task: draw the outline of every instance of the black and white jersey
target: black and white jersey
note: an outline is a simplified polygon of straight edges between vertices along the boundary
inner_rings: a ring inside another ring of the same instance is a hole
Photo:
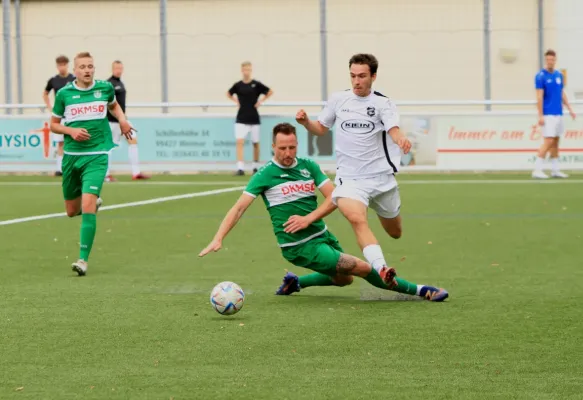
[[[332,94],[320,114],[318,120],[324,126],[331,129],[335,124],[335,149],[337,161],[337,176],[349,179],[356,179],[396,173],[400,165],[401,151],[387,133],[391,128],[399,126],[399,116],[395,104],[387,97],[377,92],[372,92],[368,97],[360,97],[350,90]]]

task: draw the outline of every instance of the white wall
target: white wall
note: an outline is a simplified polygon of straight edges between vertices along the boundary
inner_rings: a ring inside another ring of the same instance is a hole
[[[583,47],[581,44],[583,41],[583,1],[579,0],[562,0],[557,2],[556,14],[557,38],[557,61],[559,68],[567,68],[567,82],[566,91],[574,98],[583,99]]]
[[[168,33],[170,84],[170,101],[225,101],[224,93],[239,76],[239,63],[245,59],[254,62],[255,77],[275,89],[274,101],[319,100],[320,89],[319,36],[319,1],[314,0],[168,0]],[[380,66],[376,88],[399,100],[480,99],[484,96],[482,0],[328,0],[329,90],[341,90],[349,86],[347,59],[355,52],[372,52],[379,58]],[[22,1],[24,96],[25,103],[39,103],[46,80],[55,73],[54,58],[62,52],[72,58],[80,50],[94,53],[99,78],[109,77],[111,60],[119,58],[127,65],[125,79],[129,92],[129,101],[160,101],[159,28],[158,0],[105,1],[83,0],[79,1]],[[538,67],[536,0],[492,0],[492,96],[496,99],[524,99],[532,97],[532,81]],[[562,0],[557,17],[571,21],[570,30],[563,32],[552,26],[555,20],[555,0],[546,0],[547,24],[546,47],[555,46],[555,37],[569,36],[568,44],[558,48],[561,62],[581,65],[580,59],[569,59],[565,53],[572,52],[572,57],[583,57],[575,45],[581,31],[571,10],[583,11],[581,0]],[[498,57],[499,48],[514,47],[518,48],[518,58],[513,64],[504,64]],[[568,79],[574,84],[576,71],[573,66]]]

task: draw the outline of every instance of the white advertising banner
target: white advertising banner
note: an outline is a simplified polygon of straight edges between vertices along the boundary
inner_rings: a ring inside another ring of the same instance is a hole
[[[543,142],[541,128],[537,123],[536,115],[507,115],[484,114],[480,115],[456,116],[434,116],[431,125],[437,134],[437,169],[466,170],[528,170],[533,168],[538,148]],[[560,160],[563,169],[583,169],[583,123],[572,120],[567,114],[564,118],[565,124],[565,131],[560,140]]]

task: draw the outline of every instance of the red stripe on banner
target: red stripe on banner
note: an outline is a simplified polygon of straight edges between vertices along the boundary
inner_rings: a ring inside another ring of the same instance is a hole
[[[437,152],[440,153],[535,153],[539,150],[535,148],[536,149],[438,149]],[[563,149],[559,149],[560,152],[583,152],[583,148],[565,148]]]

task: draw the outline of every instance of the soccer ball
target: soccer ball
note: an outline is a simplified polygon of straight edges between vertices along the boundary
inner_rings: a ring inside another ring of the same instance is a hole
[[[240,286],[233,282],[225,281],[216,285],[211,292],[210,299],[211,306],[220,314],[225,315],[232,315],[240,311],[243,306],[245,298],[245,295]]]

